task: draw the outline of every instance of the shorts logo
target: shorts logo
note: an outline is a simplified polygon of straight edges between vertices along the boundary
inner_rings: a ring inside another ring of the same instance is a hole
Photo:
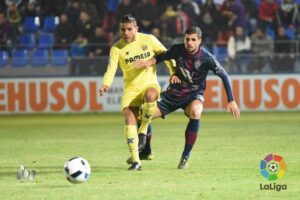
[[[287,167],[284,161],[282,156],[274,154],[268,154],[260,163],[260,168],[262,176],[266,178],[266,179],[270,181],[274,181],[278,179],[283,177],[287,169]]]

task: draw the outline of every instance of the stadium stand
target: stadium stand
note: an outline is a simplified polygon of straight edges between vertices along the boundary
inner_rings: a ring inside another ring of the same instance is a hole
[[[4,67],[8,65],[9,61],[9,59],[7,51],[4,51],[0,50],[0,67]]]
[[[31,65],[34,67],[46,67],[49,63],[50,60],[49,55],[49,51],[46,49],[36,49],[32,54],[31,61]]]
[[[17,49],[13,51],[12,62],[12,67],[24,67],[28,65],[29,64],[29,60],[28,51],[23,49],[19,50]]]
[[[52,62],[53,66],[63,66],[68,64],[69,63],[68,56],[68,51],[66,50],[53,50]]]
[[[154,19],[150,18],[150,22],[145,29],[143,22],[139,8],[141,2],[137,1],[132,1],[125,5],[122,1],[111,1],[104,3],[96,3],[96,1],[76,1],[59,1],[55,7],[49,7],[46,2],[34,1],[21,1],[13,11],[6,3],[0,4],[1,9],[0,16],[0,21],[3,25],[0,32],[0,45],[1,49],[0,72],[3,77],[7,71],[8,76],[12,76],[14,72],[8,70],[21,70],[14,67],[28,66],[25,68],[34,74],[39,70],[45,70],[49,68],[49,72],[57,65],[56,71],[69,67],[70,76],[71,74],[72,62],[81,67],[88,70],[76,75],[94,75],[96,70],[101,75],[103,70],[97,70],[98,66],[106,66],[105,61],[109,53],[108,48],[120,38],[117,24],[120,17],[124,14],[130,13],[137,17],[139,27],[141,31],[154,34],[153,29],[158,30],[159,34],[155,35],[166,47],[170,47],[174,43],[182,42],[182,34],[176,33],[176,17],[178,14],[178,6],[183,2],[180,0],[168,1],[162,1],[152,0],[148,2],[157,8],[157,15]],[[192,12],[185,13],[188,20],[188,25],[194,24],[200,26],[197,22],[202,19],[203,13],[208,12],[213,16],[212,20],[217,23],[207,23],[217,27],[217,38],[209,41],[211,43],[205,43],[205,34],[203,34],[203,45],[206,45],[224,66],[230,66],[228,59],[228,51],[226,47],[229,36],[233,34],[233,28],[238,23],[233,21],[230,23],[218,15],[221,15],[221,8],[226,10],[227,6],[235,6],[238,1],[239,6],[246,10],[242,14],[235,10],[231,10],[234,15],[242,15],[249,16],[254,20],[250,31],[249,25],[244,27],[247,34],[250,38],[254,34],[256,29],[263,28],[276,44],[275,39],[277,35],[276,30],[277,26],[284,26],[286,35],[292,40],[294,52],[292,56],[296,58],[286,60],[288,61],[292,60],[294,68],[290,72],[300,72],[299,62],[300,58],[300,30],[299,26],[300,20],[300,12],[294,13],[292,20],[294,26],[286,26],[284,21],[276,18],[273,24],[264,22],[259,16],[260,6],[265,1],[261,0],[242,1],[236,0],[224,1],[203,1],[193,0],[193,5],[201,10],[200,15],[192,16]],[[292,2],[274,1],[278,8],[284,5],[291,7],[297,5],[299,11],[300,6],[300,0],[296,0]],[[34,58],[38,54],[43,55],[41,49],[48,50],[48,58],[43,57],[41,65],[50,67],[44,67],[36,68],[38,61]],[[108,40],[102,41],[96,41],[93,34],[96,27],[101,27],[103,31],[103,36]],[[88,26],[78,29],[78,23],[83,20],[79,17],[83,11],[87,14],[88,23],[83,23]],[[91,55],[92,48],[102,47],[106,46],[108,51],[101,51],[100,53]],[[59,32],[68,33],[66,37],[59,39],[58,31],[60,26],[67,27]],[[245,72],[237,72],[240,73],[265,73],[261,70],[252,70],[250,69]],[[273,63],[273,58],[276,58],[276,52],[272,52],[267,56],[271,56],[270,63]],[[65,14],[68,24],[65,25],[60,17]],[[282,73],[273,69],[267,72]],[[78,42],[78,35],[82,35],[83,38]],[[257,55],[250,52],[249,56],[255,57]],[[229,69],[228,73],[237,73]],[[167,74],[164,69],[161,74]],[[291,22],[290,17],[286,21]],[[218,37],[224,35],[227,37]]]
[[[36,24],[36,19],[38,19],[34,16],[26,16],[23,23],[23,28],[24,32],[30,33],[34,33],[38,31],[39,28],[37,22]]]
[[[22,49],[28,50],[32,50],[36,45],[36,41],[34,33],[25,33],[20,36],[19,48],[20,47]]]
[[[55,31],[56,25],[56,17],[54,16],[46,16],[43,21],[43,24],[42,31],[50,33],[53,33]]]
[[[38,38],[38,48],[43,49],[49,49],[53,47],[54,41],[54,37],[52,33],[40,33],[39,37]]]

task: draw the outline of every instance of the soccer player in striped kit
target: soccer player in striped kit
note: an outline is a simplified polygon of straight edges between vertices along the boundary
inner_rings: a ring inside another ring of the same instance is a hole
[[[162,117],[180,108],[184,110],[185,115],[189,118],[185,133],[185,145],[178,165],[178,169],[186,169],[188,166],[188,161],[190,153],[197,138],[200,127],[200,120],[203,109],[204,97],[203,97],[206,86],[206,79],[210,69],[213,73],[221,78],[226,91],[228,103],[228,111],[231,111],[233,118],[239,118],[240,114],[239,108],[234,99],[231,87],[229,76],[214,56],[205,49],[200,46],[202,33],[200,27],[192,26],[185,30],[184,43],[174,45],[167,51],[148,60],[140,60],[135,62],[135,67],[139,69],[142,68],[150,69],[152,65],[160,62],[166,60],[174,59],[176,62],[176,67],[175,74],[170,76],[170,83],[166,91],[161,94],[161,98],[158,102],[153,118]],[[147,146],[145,144],[141,147]]]

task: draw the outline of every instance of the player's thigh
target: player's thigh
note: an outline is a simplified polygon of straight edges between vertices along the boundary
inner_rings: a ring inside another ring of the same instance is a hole
[[[192,100],[190,104],[186,107],[184,111],[187,116],[192,119],[199,119],[201,118],[201,114],[203,110],[203,105],[202,101],[201,101],[197,99],[193,100]]]
[[[122,110],[125,121],[125,124],[128,125],[135,125],[137,124],[137,120],[139,112],[139,107],[124,107],[126,108],[122,108],[124,109]]]
[[[161,97],[157,104],[158,110],[156,113],[157,117],[163,117],[163,118],[170,113],[175,111],[183,106],[182,101],[177,99],[173,97],[167,92],[163,92],[161,95]]]
[[[141,106],[143,102],[143,91],[139,90],[124,90],[122,98],[121,106],[122,110],[127,107],[141,107]]]

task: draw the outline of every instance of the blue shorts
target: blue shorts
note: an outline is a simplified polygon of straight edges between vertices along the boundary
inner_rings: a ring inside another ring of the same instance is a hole
[[[184,98],[175,98],[171,96],[168,92],[169,91],[166,91],[162,93],[160,98],[157,103],[157,105],[160,111],[161,111],[162,117],[163,117],[168,114],[175,111],[180,108],[184,110],[193,100],[199,100],[204,103],[204,99],[203,95],[197,94],[195,94],[189,95]]]

